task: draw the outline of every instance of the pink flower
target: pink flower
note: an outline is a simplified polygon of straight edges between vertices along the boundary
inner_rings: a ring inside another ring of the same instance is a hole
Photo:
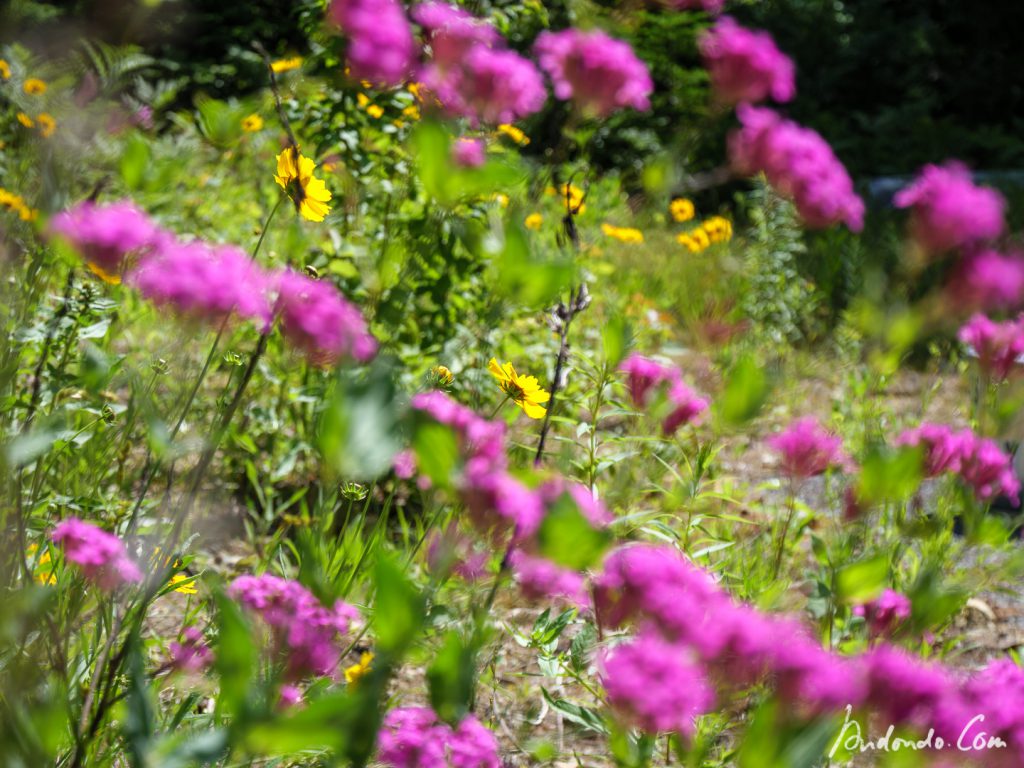
[[[725,0],[661,0],[668,6],[676,10],[702,10],[711,15],[719,15],[723,9],[725,4]]]
[[[141,582],[143,574],[128,556],[123,543],[118,537],[73,516],[58,524],[51,534],[51,540],[62,547],[66,561],[76,564],[87,579],[102,589],[112,591],[125,584]]]
[[[523,594],[530,600],[548,599],[564,602],[577,607],[581,612],[590,609],[590,600],[582,574],[559,566],[541,557],[528,554],[518,549],[509,558],[515,580]]]
[[[367,330],[366,323],[359,310],[345,299],[329,281],[319,281],[289,270],[277,275],[278,295],[275,312],[280,319],[282,333],[285,338],[316,361],[335,362],[342,358],[350,358],[360,362],[367,362],[376,353],[377,343]]]
[[[667,642],[650,633],[643,633],[632,641],[617,646],[606,655],[602,663],[601,681],[607,693],[609,705],[625,721],[651,734],[673,732],[689,738],[695,731],[694,718],[709,711],[714,701],[714,695],[701,668],[688,658],[685,649]]]
[[[911,616],[911,601],[906,596],[891,589],[886,589],[878,598],[865,604],[854,606],[853,615],[865,618],[870,633],[873,637],[889,635],[904,621]]]
[[[489,537],[500,538],[509,532],[516,543],[535,536],[545,512],[539,494],[522,483],[503,469],[497,469],[485,461],[474,459],[467,463],[461,488],[463,500],[468,508],[470,519],[479,532]]]
[[[377,740],[379,761],[390,768],[494,768],[500,768],[497,743],[492,733],[472,715],[467,715],[455,729],[439,720],[435,712],[427,707],[401,707],[393,709],[386,714]]]
[[[214,322],[233,314],[264,327],[269,325],[271,314],[269,298],[270,280],[264,271],[245,253],[233,246],[211,246],[201,241],[181,243],[168,234],[127,278],[128,283],[157,306],[166,307],[185,317]]]
[[[924,477],[936,477],[946,472],[959,473],[963,456],[970,451],[974,441],[974,435],[968,430],[958,432],[948,426],[926,422],[915,428],[904,431],[896,440],[898,446],[921,446],[924,451]]]
[[[600,30],[585,31],[571,28],[558,32],[542,31],[535,44],[534,51],[539,63],[553,81],[555,94],[559,99],[575,101],[584,113],[592,116],[605,117],[622,108],[629,107],[639,110],[650,109],[649,97],[653,89],[653,84],[646,65],[637,57],[627,43],[612,38]]]
[[[352,77],[385,86],[398,86],[411,74],[415,60],[416,50],[411,28],[405,16],[403,6],[395,0],[332,0],[328,9],[328,16],[348,38],[347,59]]]
[[[742,127],[730,135],[728,143],[730,160],[734,171],[749,176],[763,171],[770,184],[782,195],[792,199],[804,223],[811,228],[824,228],[843,221],[852,231],[860,231],[863,225],[864,203],[854,192],[852,180],[825,140],[816,132],[785,119],[770,109],[741,104],[736,111]]]
[[[850,461],[842,448],[842,439],[827,432],[814,417],[805,417],[792,422],[785,430],[767,439],[767,444],[779,455],[783,471],[792,478],[804,478],[821,474],[831,467],[840,467],[848,465]]]
[[[619,370],[627,374],[627,386],[634,405],[640,409],[647,405],[649,393],[661,384],[679,379],[678,370],[647,357],[632,352],[620,366]]]
[[[676,380],[670,387],[668,393],[669,402],[675,407],[663,422],[663,432],[667,435],[673,434],[680,426],[691,423],[699,423],[701,416],[708,408],[708,401],[694,393],[682,380]]]
[[[160,237],[160,229],[146,214],[129,201],[122,201],[102,206],[91,201],[84,201],[54,217],[50,224],[50,232],[66,239],[89,264],[99,269],[101,276],[115,278],[119,276],[128,256],[141,254],[150,249]]]
[[[467,118],[471,124],[488,123],[493,124],[512,123],[540,110],[547,98],[542,78],[533,63],[513,51],[478,44],[471,47],[455,67],[430,64],[420,73],[420,81],[450,115]]]
[[[469,168],[482,166],[485,162],[486,158],[485,153],[485,144],[481,139],[460,138],[455,141],[452,147],[452,159],[456,165],[463,167]]]
[[[442,391],[432,390],[414,395],[411,399],[412,408],[439,423],[452,428],[459,440],[459,448],[465,459],[476,459],[477,471],[485,464],[493,468],[504,468],[506,463],[504,437],[505,433],[505,426],[503,422],[490,421],[478,415],[471,409],[459,403]]]
[[[1004,229],[1005,199],[993,189],[974,186],[968,168],[960,163],[951,161],[941,166],[927,165],[914,182],[894,197],[896,207],[911,208],[911,234],[922,247],[931,252],[942,252],[998,237]]]
[[[958,338],[976,353],[980,368],[997,382],[1005,380],[1018,365],[1018,358],[1024,357],[1024,317],[1011,321],[997,323],[985,316],[979,314],[972,317],[959,331]]]
[[[278,708],[282,710],[290,709],[302,703],[304,699],[303,691],[297,686],[292,684],[285,684],[280,687],[278,703]]]
[[[770,98],[778,102],[789,102],[795,94],[795,68],[791,59],[779,51],[769,33],[749,30],[739,25],[730,17],[723,17],[714,27],[702,34],[699,40],[699,47],[710,75],[712,86],[719,101],[729,104],[744,102],[754,103]]]
[[[468,536],[461,532],[456,525],[451,524],[443,530],[432,532],[427,543],[427,564],[433,574],[443,576],[453,573],[468,582],[475,582],[485,575],[490,557],[490,549],[480,545]]]
[[[991,311],[1016,309],[1024,302],[1024,259],[1018,253],[1003,255],[993,250],[983,250],[970,253],[961,259],[951,274],[946,287],[951,306],[954,311],[986,310]]]
[[[288,680],[295,681],[309,675],[323,676],[331,674],[337,666],[341,654],[342,639],[359,616],[355,608],[338,599],[333,606],[325,606],[299,582],[265,574],[261,576],[241,576],[230,585],[228,594],[261,618],[271,631],[275,652],[286,659]]]
[[[425,2],[414,7],[412,13],[413,19],[427,31],[426,40],[431,50],[431,59],[443,70],[459,65],[471,48],[477,45],[483,45],[489,47],[502,47],[505,43],[497,30],[490,24],[473,16],[462,9],[443,2]]]
[[[1000,496],[1006,497],[1014,504],[1018,503],[1021,484],[1014,472],[1011,457],[1004,452],[995,441],[985,438],[976,438],[970,451],[963,456],[960,469],[960,477],[974,492],[976,497],[983,502],[989,502]]]
[[[214,655],[206,643],[202,632],[194,627],[186,627],[182,632],[180,641],[172,642],[169,647],[171,658],[171,665],[175,670],[187,672],[197,672],[206,669],[212,661]]]
[[[923,662],[892,646],[878,645],[862,658],[868,687],[868,706],[888,723],[911,723],[921,726],[929,725],[937,707],[942,701],[956,696],[955,680],[941,667]]]

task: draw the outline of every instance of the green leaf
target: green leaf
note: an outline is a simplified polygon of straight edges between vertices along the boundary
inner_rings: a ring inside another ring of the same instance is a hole
[[[151,154],[148,142],[143,136],[136,132],[130,136],[120,160],[120,172],[126,186],[133,191],[140,188],[148,173],[151,161]]]
[[[595,528],[581,512],[569,493],[563,493],[549,508],[538,531],[539,554],[558,565],[574,570],[583,570],[597,563],[611,541],[610,531]]]
[[[608,728],[600,714],[595,710],[575,704],[564,699],[554,699],[546,688],[542,688],[542,695],[551,707],[562,714],[566,719],[590,731],[604,735],[608,734]]]
[[[475,683],[475,666],[476,650],[471,643],[465,642],[461,634],[455,630],[451,630],[446,635],[441,647],[427,671],[427,676],[431,705],[443,721],[455,724],[468,712],[472,702]]]
[[[432,421],[425,420],[417,425],[412,444],[416,455],[417,469],[428,477],[435,487],[447,488],[451,485],[453,473],[456,467],[459,452],[456,437],[450,428]]]
[[[614,368],[623,360],[633,332],[623,315],[614,315],[606,320],[602,329],[602,338],[605,361],[610,368]]]
[[[254,725],[245,733],[244,740],[247,749],[263,756],[288,755],[307,750],[330,750],[338,753],[346,749],[350,723],[355,716],[358,703],[347,691],[339,691],[322,697],[287,715]]]
[[[217,713],[224,717],[243,720],[253,709],[251,701],[254,677],[257,669],[258,655],[252,628],[245,618],[239,605],[218,589],[214,598],[217,606],[219,634],[214,668],[220,679]]]
[[[741,425],[757,415],[767,399],[770,388],[768,378],[763,368],[753,357],[748,355],[741,358],[732,367],[725,378],[725,389],[717,401],[718,412],[724,422],[731,425]]]
[[[836,590],[838,599],[842,602],[851,603],[862,603],[873,599],[880,595],[886,586],[889,569],[888,564],[888,558],[884,555],[877,556],[848,565],[838,571],[836,579]]]
[[[908,446],[896,449],[878,448],[870,451],[863,461],[857,489],[857,498],[868,504],[895,503],[905,501],[919,488],[923,473],[923,454],[920,448]]]
[[[403,569],[389,557],[382,554],[378,561],[376,571],[376,596],[373,623],[379,648],[397,657],[409,647],[416,638],[421,628],[425,615],[425,601],[423,596],[406,576]]]
[[[123,727],[131,765],[140,768],[146,768],[150,763],[148,756],[155,729],[155,708],[148,686],[141,641],[137,633],[133,633],[128,640],[128,681],[125,722]]]
[[[390,470],[394,456],[403,446],[400,424],[404,416],[404,409],[399,400],[393,363],[379,357],[364,373],[347,369],[340,369],[333,395],[322,417],[318,432],[318,445],[326,463],[341,479],[361,481],[372,480]]]
[[[494,256],[496,275],[494,285],[498,293],[519,305],[538,308],[548,306],[568,287],[574,272],[571,259],[560,253],[547,254],[541,250],[531,248],[524,228],[514,221],[503,226],[497,222],[485,242],[487,248]]]

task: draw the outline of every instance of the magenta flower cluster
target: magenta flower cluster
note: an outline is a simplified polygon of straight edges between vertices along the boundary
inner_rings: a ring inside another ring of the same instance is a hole
[[[195,627],[187,627],[182,631],[180,640],[170,643],[169,650],[171,658],[171,667],[177,671],[190,672],[198,672],[207,668],[213,660],[213,653],[206,643],[202,632]]]
[[[1002,495],[1016,502],[1022,485],[1014,473],[1011,458],[993,440],[979,436],[969,429],[957,430],[945,425],[929,423],[924,423],[917,427],[906,431],[897,438],[897,445],[919,446],[924,452],[924,473],[927,478],[949,473],[958,475],[962,482],[972,489],[979,500],[986,503]]]
[[[671,410],[662,422],[663,434],[670,435],[685,424],[698,424],[709,407],[708,401],[693,392],[683,380],[682,375],[678,368],[664,364],[652,359],[633,353],[621,364],[620,369],[627,376],[627,387],[634,405],[642,409],[649,405],[651,395],[660,388],[664,387]]]
[[[911,185],[897,193],[893,201],[897,207],[911,208],[911,232],[916,241],[927,251],[937,253],[963,248],[998,237],[1005,228],[1004,217],[1005,201],[996,190],[975,186],[967,167],[957,162],[948,162],[943,165],[927,165]]]
[[[556,32],[545,31],[538,36],[534,49],[538,62],[553,82],[555,95],[562,100],[572,99],[585,115],[605,117],[621,109],[629,107],[639,110],[649,110],[653,83],[647,68],[627,43],[612,38],[600,30],[585,31],[572,28]]]
[[[123,201],[102,205],[86,200],[73,208],[56,215],[50,223],[50,231],[68,241],[88,263],[98,268],[108,277],[121,276],[127,257],[140,255],[155,245],[161,231],[148,216],[131,202]]]
[[[717,15],[721,13],[725,5],[725,0],[662,0],[670,7],[677,10],[702,10],[711,15]]]
[[[287,679],[293,682],[309,676],[326,676],[336,672],[342,649],[343,638],[359,617],[358,610],[339,599],[331,607],[323,604],[298,581],[267,575],[256,576],[246,575],[238,578],[229,586],[228,594],[261,619],[269,629],[275,654],[284,659]]]
[[[494,28],[461,10],[441,2],[431,2],[416,7],[412,14],[425,31],[432,55],[430,60],[419,73],[419,79],[449,115],[467,118],[472,124],[487,123],[494,124],[511,123],[538,111],[547,99],[542,77],[532,62],[504,46],[505,41]]]
[[[331,0],[328,10],[328,18],[347,36],[348,44],[346,53],[350,74],[355,79],[366,80],[374,84],[394,87],[400,85],[413,71],[417,53],[412,31],[401,4],[395,0]]]
[[[76,565],[84,577],[102,589],[112,591],[123,585],[140,582],[142,578],[141,571],[128,555],[123,543],[118,537],[82,520],[72,517],[60,522],[51,533],[51,540],[61,548],[67,561]]]
[[[492,732],[485,727],[472,715],[465,716],[455,728],[440,720],[435,712],[427,707],[400,707],[390,710],[385,716],[377,741],[379,762],[390,768],[501,768],[497,742]]]
[[[791,478],[805,478],[822,474],[832,467],[852,468],[852,461],[842,448],[842,439],[830,433],[813,417],[804,417],[794,421],[784,430],[766,440],[767,445],[778,455],[783,472]]]
[[[854,231],[862,230],[865,210],[863,202],[854,192],[852,180],[826,141],[816,132],[783,118],[773,110],[742,104],[736,109],[741,127],[730,135],[728,145],[731,165],[736,172],[747,175],[763,172],[772,186],[783,196],[792,199],[802,219],[810,228],[823,228],[841,222]]]
[[[910,617],[912,609],[912,604],[909,598],[902,594],[891,589],[887,588],[875,599],[863,604],[855,606],[852,610],[853,615],[863,617],[868,627],[870,634],[874,637],[891,635],[902,623]]]
[[[949,299],[949,306],[968,311],[977,310],[1003,311],[1012,310],[1024,304],[1024,257],[1018,253],[1003,254],[991,249],[971,250],[961,257],[952,272],[946,287],[946,293]]]
[[[755,103],[770,98],[777,102],[789,102],[795,95],[795,67],[791,59],[779,50],[769,33],[746,29],[729,17],[723,17],[699,38],[699,46],[716,98],[724,104]]]
[[[130,203],[101,206],[86,201],[55,217],[54,230],[78,247],[83,257],[110,276],[126,272],[125,282],[157,306],[169,308],[183,317],[215,323],[233,316],[255,323],[265,333],[277,316],[282,333],[289,342],[315,360],[334,362],[344,357],[364,362],[374,355],[377,347],[360,312],[327,282],[321,282],[289,270],[266,271],[235,246],[209,244],[200,240],[184,241],[160,227]]]
[[[959,340],[970,347],[977,356],[979,365],[989,378],[997,382],[1006,380],[1012,371],[1021,364],[1020,360],[1024,359],[1024,315],[1012,321],[996,322],[981,314],[976,314],[960,329],[958,336]]]
[[[452,146],[451,152],[453,162],[458,166],[469,168],[481,167],[485,162],[486,158],[485,144],[483,140],[463,137],[456,140]]]
[[[1005,659],[966,679],[938,665],[925,663],[882,641],[862,656],[843,657],[828,651],[796,621],[762,613],[731,598],[709,576],[667,545],[629,544],[612,551],[594,582],[597,617],[604,627],[640,626],[638,648],[655,648],[650,638],[657,638],[658,653],[628,654],[615,668],[605,662],[602,678],[611,702],[628,720],[648,730],[677,729],[684,734],[691,732],[693,715],[710,706],[710,693],[705,693],[703,680],[711,681],[720,698],[759,683],[770,683],[783,706],[805,716],[840,713],[849,705],[855,710],[865,707],[883,722],[925,730],[931,728],[950,744],[962,736],[970,742],[981,730],[1008,742],[1007,754],[1019,754],[1024,745],[1024,672]],[[689,696],[663,685],[643,662],[660,670],[663,678],[687,682],[694,689]],[[885,610],[891,620],[906,615],[906,604],[899,600],[887,600]],[[994,761],[993,752],[981,752],[977,758]]]

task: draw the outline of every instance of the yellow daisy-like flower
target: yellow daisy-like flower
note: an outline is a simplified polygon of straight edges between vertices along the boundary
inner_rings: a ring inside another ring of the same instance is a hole
[[[440,365],[436,365],[431,371],[439,385],[448,386],[452,384],[454,377],[451,371],[446,366]]]
[[[43,95],[47,90],[47,84],[43,81],[37,78],[28,78],[23,84],[23,91],[29,95]]]
[[[11,70],[8,62],[4,59],[0,59],[0,79],[5,80],[10,79],[11,75]]]
[[[369,672],[371,664],[374,658],[374,654],[368,651],[362,653],[357,664],[347,667],[344,672],[345,680],[348,685],[352,685]]]
[[[703,230],[705,231],[713,243],[717,243],[728,242],[732,236],[732,225],[730,221],[720,216],[714,216],[706,220],[702,225]]]
[[[37,115],[36,120],[37,126],[42,137],[45,138],[52,136],[56,129],[56,121],[50,114],[45,112]]]
[[[36,564],[34,576],[35,580],[40,584],[45,585],[53,585],[57,583],[51,556],[49,550],[45,550],[39,558]],[[35,555],[39,548],[37,544],[30,544],[27,549],[27,557],[31,558]]]
[[[420,108],[416,105],[411,105],[406,107],[402,111],[402,115],[413,121],[417,121],[421,119],[421,115]]]
[[[499,124],[497,127],[497,133],[504,135],[520,146],[525,146],[529,144],[530,140],[522,130],[515,126],[510,124]]]
[[[23,112],[19,112],[16,114],[16,118],[20,124],[26,128],[30,128],[34,127],[34,122],[30,116]]]
[[[541,404],[550,401],[550,394],[541,387],[536,377],[530,376],[519,376],[510,361],[501,366],[494,357],[489,362],[488,369],[497,381],[502,391],[517,405],[522,408],[528,417],[535,419],[543,418],[547,411]]]
[[[368,106],[367,105],[366,110],[367,114],[376,119],[378,119],[384,115],[384,109],[378,105],[372,104]]]
[[[263,129],[264,125],[264,120],[259,114],[252,114],[242,119],[241,126],[244,132],[257,132]]]
[[[176,587],[174,591],[186,595],[193,595],[198,594],[194,578],[182,573],[175,573],[170,580],[170,585],[180,584],[181,586]]]
[[[543,215],[535,212],[527,216],[524,221],[526,228],[535,231],[539,231],[543,224]]]
[[[422,101],[421,92],[423,87],[421,83],[413,82],[407,86],[407,89],[417,100]]]
[[[693,219],[695,212],[695,206],[691,200],[684,198],[677,198],[672,200],[669,206],[670,213],[676,222],[684,222]]]
[[[638,229],[626,227],[617,227],[606,222],[601,225],[602,232],[607,236],[624,243],[633,244],[639,244],[644,242],[644,238],[642,232]]]
[[[303,57],[294,57],[276,60],[271,63],[271,70],[276,74],[278,74],[297,69],[303,64]]]
[[[496,193],[492,199],[499,204],[501,208],[507,208],[509,204],[509,197],[502,193]]]
[[[294,203],[299,214],[305,219],[316,222],[322,221],[331,209],[327,203],[332,197],[323,180],[314,177],[315,164],[312,160],[302,155],[297,147],[288,147],[277,156],[277,172],[274,179],[288,194]]]

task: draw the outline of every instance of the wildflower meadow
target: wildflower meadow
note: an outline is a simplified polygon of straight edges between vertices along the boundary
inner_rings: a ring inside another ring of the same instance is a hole
[[[953,766],[1024,766],[1024,551],[1021,544],[1024,316],[1020,126],[985,106],[1015,98],[1017,11],[973,13],[928,0],[929,25],[880,0],[650,0],[646,2],[377,0],[14,2],[0,14],[0,767],[379,766],[387,768]],[[954,45],[1005,72],[946,61]],[[891,68],[893,93],[866,86]]]

